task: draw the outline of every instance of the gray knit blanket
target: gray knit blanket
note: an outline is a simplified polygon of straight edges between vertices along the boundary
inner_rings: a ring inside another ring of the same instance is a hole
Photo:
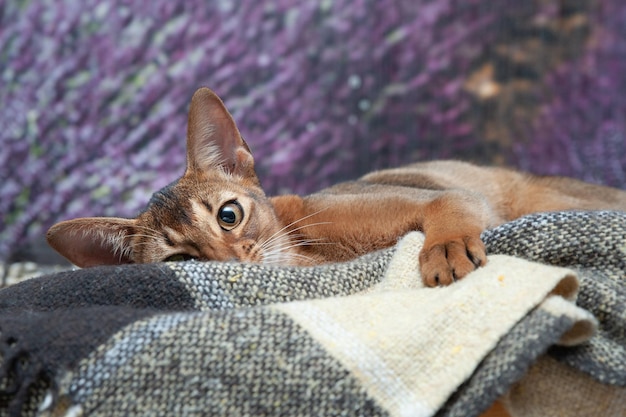
[[[626,212],[564,212],[529,216],[483,233],[489,256],[489,264],[447,288],[422,288],[416,259],[424,238],[417,232],[406,235],[395,247],[367,255],[352,262],[313,267],[271,267],[250,264],[185,262],[91,268],[35,278],[0,291],[0,416],[119,416],[138,415],[199,416],[478,416],[499,397],[514,415],[622,415],[626,407]]]

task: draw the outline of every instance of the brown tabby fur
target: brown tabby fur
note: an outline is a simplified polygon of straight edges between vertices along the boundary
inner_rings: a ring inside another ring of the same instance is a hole
[[[534,212],[579,209],[591,210],[604,209],[626,210],[626,192],[565,178],[540,177],[505,169],[480,167],[457,161],[440,161],[420,163],[371,173],[356,181],[343,183],[306,197],[287,195],[268,198],[260,187],[251,153],[222,101],[209,89],[201,88],[194,95],[190,106],[187,139],[187,166],[184,175],[175,183],[155,193],[146,210],[134,219],[106,218],[84,218],[60,222],[49,229],[47,237],[50,245],[75,264],[82,267],[103,264],[156,262],[175,258],[305,265],[348,260],[363,254],[390,246],[409,231],[417,230],[425,233],[425,244],[418,258],[424,282],[428,286],[446,285],[464,276],[487,261],[480,235],[483,230]]]

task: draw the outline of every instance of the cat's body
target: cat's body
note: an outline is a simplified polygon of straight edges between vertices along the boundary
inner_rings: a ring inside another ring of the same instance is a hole
[[[480,234],[485,229],[533,212],[578,209],[592,210],[601,209],[626,210],[626,192],[566,178],[540,177],[500,168],[486,168],[455,161],[427,162],[371,173],[356,181],[339,184],[306,197],[291,195],[268,198],[261,188],[255,172],[253,158],[248,147],[241,137],[232,118],[217,96],[208,89],[199,89],[194,96],[190,109],[187,142],[187,170],[178,181],[154,194],[146,210],[135,219],[91,218],[71,220],[54,225],[48,233],[49,244],[78,266],[123,263],[141,263],[193,258],[204,260],[259,262],[278,264],[310,265],[352,259],[360,255],[394,245],[400,237],[412,230],[423,231],[426,237],[419,261],[424,282],[428,285],[449,284],[487,262]]]

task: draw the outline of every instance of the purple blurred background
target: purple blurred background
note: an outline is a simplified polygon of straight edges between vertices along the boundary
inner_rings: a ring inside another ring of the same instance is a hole
[[[196,87],[209,86],[222,97],[254,152],[260,177],[268,193],[294,192],[305,193],[374,169],[423,159],[456,158],[516,167],[539,173],[562,174],[626,189],[626,4],[621,0],[536,0],[532,1],[448,0],[323,0],[319,2],[239,0],[154,0],[147,2],[76,0],[20,0],[0,3],[0,260],[10,259],[41,238],[52,222],[80,216],[133,216],[144,207],[151,194],[183,173],[187,105]]]

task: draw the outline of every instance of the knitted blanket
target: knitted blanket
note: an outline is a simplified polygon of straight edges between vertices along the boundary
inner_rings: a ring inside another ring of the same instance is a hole
[[[36,278],[0,291],[0,415],[87,416],[165,415],[258,416],[477,416],[501,396],[514,415],[620,415],[626,407],[626,309],[624,305],[626,266],[626,212],[571,212],[532,215],[483,233],[489,254],[489,264],[447,288],[423,288],[416,261],[424,236],[416,232],[406,236],[393,248],[364,256],[352,262],[314,267],[271,267],[250,264],[188,262],[89,268]]]

